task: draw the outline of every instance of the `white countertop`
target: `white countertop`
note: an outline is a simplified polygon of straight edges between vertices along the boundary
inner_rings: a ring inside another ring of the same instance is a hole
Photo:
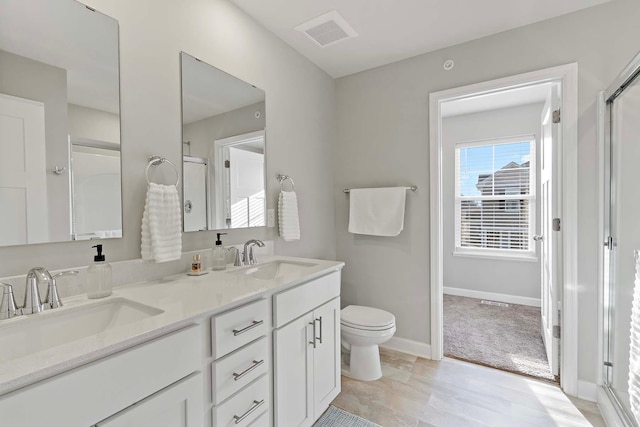
[[[274,261],[308,262],[316,265],[305,268],[304,272],[290,273],[272,280],[258,279],[245,274],[228,274],[245,267],[229,267],[226,271],[214,272],[200,276],[177,275],[154,281],[138,283],[114,289],[113,296],[97,300],[88,300],[84,294],[66,299],[62,308],[0,321],[0,334],[4,328],[20,328],[20,322],[36,316],[46,316],[76,307],[113,299],[122,298],[160,309],[163,313],[132,323],[109,329],[98,334],[50,348],[44,351],[0,363],[0,395],[53,376],[176,330],[193,323],[199,318],[222,312],[256,298],[273,294],[307,281],[342,269],[344,262],[276,256],[266,258],[259,265]]]

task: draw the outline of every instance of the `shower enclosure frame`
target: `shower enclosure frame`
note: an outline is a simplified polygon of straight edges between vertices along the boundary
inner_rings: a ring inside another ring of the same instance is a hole
[[[601,386],[598,391],[598,402],[606,419],[616,417],[616,425],[622,425],[630,427],[637,427],[632,415],[628,413],[614,391],[611,383],[613,367],[611,363],[615,338],[611,331],[613,327],[615,312],[615,288],[612,275],[614,273],[610,267],[612,260],[612,251],[615,246],[616,238],[613,228],[611,213],[617,208],[616,201],[616,183],[614,178],[613,159],[611,155],[612,145],[615,140],[615,129],[612,125],[614,118],[615,102],[634,81],[640,77],[640,52],[633,59],[606,90],[599,95],[598,102],[598,129],[600,143],[598,148],[599,152],[599,180],[600,184],[599,195],[600,204],[599,257],[600,261],[599,282],[599,312],[600,350],[598,368],[598,384]]]

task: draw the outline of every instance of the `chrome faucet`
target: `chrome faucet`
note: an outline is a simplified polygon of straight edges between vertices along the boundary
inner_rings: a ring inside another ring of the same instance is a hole
[[[243,261],[244,265],[251,265],[257,263],[257,259],[255,258],[253,250],[253,246],[256,245],[259,247],[264,247],[265,245],[261,240],[251,239],[244,244],[243,253]]]
[[[42,312],[47,309],[53,309],[61,307],[63,305],[58,293],[57,288],[56,279],[63,276],[77,275],[79,271],[67,271],[59,273],[53,276],[45,268],[39,267],[30,269],[26,277],[26,286],[23,306],[19,307],[16,304],[12,286],[6,283],[0,282],[0,290],[2,290],[0,297],[0,320],[11,318],[15,316],[25,315]],[[47,293],[44,301],[41,300],[39,286],[43,282],[47,282]]]

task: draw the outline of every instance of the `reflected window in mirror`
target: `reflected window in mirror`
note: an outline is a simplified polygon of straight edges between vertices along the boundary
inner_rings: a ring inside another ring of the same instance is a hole
[[[183,133],[183,189],[184,231],[194,231],[236,228],[261,227],[266,226],[265,173],[265,92],[188,54],[181,53]]]
[[[3,207],[0,223],[0,246],[18,245],[122,236],[121,202],[118,31],[118,21],[73,0],[16,0],[0,2],[0,133],[3,143],[0,149],[0,203]]]

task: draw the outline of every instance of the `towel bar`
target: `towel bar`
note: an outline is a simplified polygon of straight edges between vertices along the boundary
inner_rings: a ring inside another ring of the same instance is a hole
[[[417,186],[413,185],[411,186],[409,186],[405,187],[406,190],[410,190],[414,192],[417,190]],[[346,193],[350,193],[351,189],[344,189],[343,192]]]
[[[276,177],[276,178],[280,184],[281,188],[282,191],[283,189],[283,184],[285,180],[289,180],[291,183],[291,187],[292,185],[291,191],[294,191],[295,189],[295,184],[293,180],[290,176],[278,174]]]
[[[170,164],[173,168],[176,175],[176,182],[175,186],[178,186],[180,180],[180,176],[177,168],[175,164],[169,160],[163,157],[157,156],[153,156],[149,157],[149,161],[145,171],[145,176],[148,184],[150,184],[149,174],[149,170],[151,166],[159,166],[164,163]]]

